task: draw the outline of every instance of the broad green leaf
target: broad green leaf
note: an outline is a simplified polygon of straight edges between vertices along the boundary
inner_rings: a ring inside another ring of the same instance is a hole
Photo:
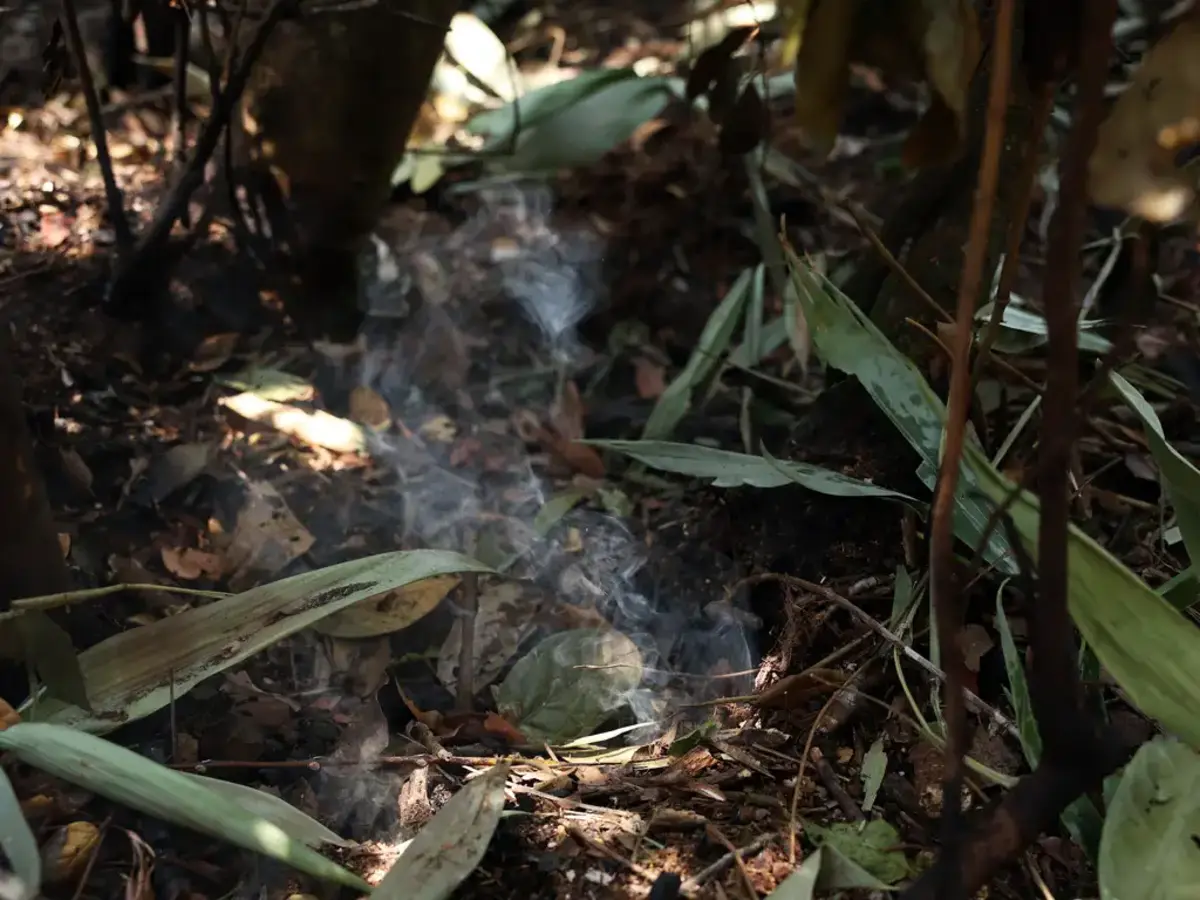
[[[848,497],[875,497],[917,502],[907,495],[806,463],[775,461],[756,456],[695,445],[663,441],[632,441],[610,440],[587,442],[595,446],[621,453],[653,468],[691,477],[709,479],[718,487],[736,487],[744,485],[762,488],[780,487],[794,482],[823,494]]]
[[[495,125],[503,140],[491,139],[486,146],[490,153],[478,157],[490,171],[499,174],[548,174],[563,169],[591,165],[628,138],[646,122],[658,115],[674,95],[671,79],[661,76],[639,77],[628,69],[625,77],[610,76],[605,83],[591,83],[576,89],[571,88],[580,78],[554,86],[562,89],[551,102],[532,103],[540,92],[533,92],[520,100],[521,120],[515,123],[509,109],[496,112],[506,116],[506,124],[498,126],[498,120],[471,123],[478,129],[488,130]],[[515,141],[511,140],[513,125],[520,125]],[[525,112],[534,105],[534,114],[527,117]]]
[[[995,623],[1000,636],[1002,650],[1009,682],[1009,694],[1023,752],[1030,767],[1035,769],[1040,759],[1041,742],[1030,699],[1023,661],[1015,643],[1003,606],[1004,583],[996,595],[996,614]]]
[[[431,818],[407,846],[372,894],[374,900],[446,900],[481,862],[503,812],[508,766],[498,765],[467,783]]]
[[[719,366],[722,357],[728,347],[750,294],[754,270],[746,269],[738,278],[706,322],[697,345],[685,367],[660,395],[645,425],[642,435],[642,440],[658,440],[667,438],[689,410],[693,392],[703,384]]]
[[[822,849],[819,848],[806,856],[801,865],[785,878],[769,895],[770,900],[813,900],[822,863]]]
[[[792,282],[803,309],[817,354],[828,364],[855,376],[922,459],[917,475],[932,488],[940,458],[941,441],[946,414],[944,405],[909,359],[899,352],[843,292],[801,260],[785,245]],[[978,546],[990,514],[981,502],[969,468],[962,470],[953,523],[957,537],[971,547]],[[1015,565],[1002,532],[990,534],[984,558],[1008,574],[1015,574]]]
[[[251,786],[188,772],[180,772],[187,778],[195,780],[206,790],[224,797],[246,813],[272,823],[290,837],[310,847],[317,848],[324,844],[346,848],[355,846],[355,842],[345,839],[280,797]]]
[[[53,724],[22,722],[0,732],[0,749],[9,751],[23,762],[144,813],[235,844],[286,863],[313,876],[360,890],[369,889],[365,882],[285,832],[279,825],[231,799],[227,793],[211,789],[204,781],[167,768],[114,743],[75,729]]]
[[[555,495],[545,502],[534,518],[533,529],[539,535],[544,536],[569,512],[576,506],[592,494],[593,490],[589,488],[570,488]]]
[[[225,670],[278,641],[356,603],[420,581],[442,575],[491,571],[480,563],[462,555],[444,551],[423,550],[381,554],[294,576],[118,634],[78,655],[92,704],[91,712],[45,697],[21,709],[26,721],[50,721],[101,734],[157,711],[204,679]]]
[[[1158,737],[1143,745],[1128,765],[1112,798],[1102,836],[1098,870],[1101,900],[1178,900],[1200,896],[1200,754],[1176,740]]]
[[[861,772],[864,790],[864,796],[862,807],[864,812],[870,812],[874,805],[883,780],[886,773],[888,760],[883,745],[883,739],[882,735],[875,739],[864,757]]]
[[[529,739],[554,743],[570,741],[590,733],[624,703],[642,680],[643,666],[640,650],[628,637],[612,629],[576,629],[549,636],[516,662],[496,692],[497,705]]]
[[[21,892],[14,900],[32,900],[40,895],[42,875],[42,864],[38,844],[26,820],[19,801],[5,772],[0,768],[0,847],[13,873],[20,882]]]
[[[15,619],[15,625],[21,637],[22,646],[29,655],[27,662],[37,673],[46,686],[48,694],[58,700],[85,708],[90,707],[90,699],[79,659],[69,634],[42,610],[31,610]]]
[[[1174,507],[1179,528],[1191,560],[1200,560],[1200,472],[1166,440],[1160,420],[1152,407],[1122,375],[1114,371],[1109,374],[1109,381],[1125,401],[1143,421],[1150,449],[1161,474],[1163,485]]]
[[[805,832],[827,853],[818,884],[825,890],[857,888],[887,889],[913,874],[912,866],[902,852],[895,849],[903,843],[896,829],[884,820],[876,819],[863,823],[836,823],[829,827],[821,826],[808,820],[803,821]]]
[[[1200,583],[1197,579],[1193,568],[1190,566],[1156,589],[1158,594],[1166,599],[1176,610],[1185,611],[1200,602]]]
[[[637,78],[636,72],[630,68],[603,68],[584,71],[573,79],[554,83],[530,92],[516,102],[516,113],[513,103],[475,115],[465,126],[468,132],[490,138],[489,147],[496,148],[511,140],[517,129],[524,131],[537,126],[595,93],[620,82]]]
[[[1068,599],[1074,623],[1105,669],[1113,677],[1139,709],[1194,746],[1200,746],[1200,629],[1078,528],[1070,526]],[[1036,562],[1039,507],[1037,498],[1023,490],[1008,508],[1013,524],[1031,558]],[[964,455],[987,495],[998,505],[1004,503],[1014,487],[988,463],[974,447],[967,446]]]

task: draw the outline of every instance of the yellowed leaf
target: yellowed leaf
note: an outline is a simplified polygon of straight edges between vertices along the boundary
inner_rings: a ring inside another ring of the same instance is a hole
[[[44,879],[49,884],[62,883],[77,878],[82,872],[95,850],[100,837],[100,832],[97,826],[92,823],[78,820],[56,830],[42,848]]]
[[[1098,141],[1089,163],[1089,186],[1092,201],[1099,205],[1119,208],[1153,222],[1172,222],[1195,211],[1196,177],[1175,163],[1179,151],[1200,141],[1200,20],[1194,15],[1183,21],[1146,53],[1127,90],[1119,97],[1100,129]]]
[[[801,31],[794,72],[796,88],[795,103],[795,121],[803,128],[814,151],[826,156],[833,149],[840,129],[850,76],[851,51],[857,15],[862,0],[820,0],[809,12],[808,19]]]
[[[416,622],[434,609],[461,582],[459,576],[445,575],[426,579],[370,598],[326,617],[313,626],[314,630],[331,637],[347,639],[373,637],[398,631]]]

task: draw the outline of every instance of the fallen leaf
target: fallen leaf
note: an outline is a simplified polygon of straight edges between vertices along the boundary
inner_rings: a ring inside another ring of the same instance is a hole
[[[537,617],[546,599],[531,583],[480,577],[474,628],[473,683],[477,689],[490,685],[535,630]],[[464,618],[457,617],[440,649],[436,669],[439,680],[451,691],[456,690],[462,643]]]
[[[47,884],[61,884],[79,877],[95,850],[100,838],[100,829],[91,822],[77,821],[56,829],[42,848],[43,877]]]
[[[271,484],[259,481],[249,481],[244,505],[239,512],[235,528],[229,545],[225,551],[225,567],[231,573],[230,586],[233,591],[240,591],[279,572],[293,560],[309,551],[316,539],[294,515],[284,499]]]
[[[981,625],[972,623],[965,626],[956,636],[967,667],[972,673],[979,673],[982,657],[994,647],[995,643],[988,631]]]
[[[139,488],[137,495],[144,493],[152,504],[159,504],[176,491],[189,484],[206,470],[214,455],[214,446],[208,443],[186,443],[173,446],[163,454],[158,455],[149,463],[144,486]]]
[[[221,558],[215,554],[193,548],[181,548],[163,547],[160,554],[164,567],[177,578],[187,581],[192,581],[204,577],[215,579],[220,577],[224,568]]]
[[[1100,206],[1115,207],[1154,222],[1170,222],[1195,211],[1196,177],[1176,164],[1181,150],[1200,142],[1200,18],[1188,16],[1146,52],[1129,85],[1114,104],[1099,131],[1097,143],[1089,162],[1089,188],[1092,201]]]
[[[557,396],[551,410],[551,423],[559,435],[569,441],[581,440],[585,436],[584,415],[584,404],[574,381],[566,380],[561,385]]]
[[[385,430],[391,425],[391,410],[386,400],[371,388],[365,385],[358,385],[351,391],[349,399],[349,415],[351,420],[359,424],[378,430]]]
[[[335,452],[356,453],[367,449],[366,437],[361,426],[321,410],[310,411],[266,399],[254,393],[246,392],[232,397],[222,398],[218,403],[245,419],[269,427],[312,446],[318,446]]]
[[[231,357],[237,345],[240,336],[238,332],[227,332],[207,336],[201,341],[192,355],[192,359],[189,364],[189,370],[196,372],[212,372],[222,367]]]
[[[585,629],[549,636],[515,664],[496,691],[497,708],[530,738],[556,742],[569,741],[590,733],[625,702],[643,678],[643,661],[637,645],[625,635],[610,629]]]
[[[645,357],[639,356],[634,359],[636,388],[639,397],[643,399],[653,399],[659,397],[666,388],[665,373],[664,367]]]

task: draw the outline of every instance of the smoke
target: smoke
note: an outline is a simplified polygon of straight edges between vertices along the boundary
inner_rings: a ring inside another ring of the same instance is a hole
[[[688,589],[661,579],[649,545],[619,515],[580,506],[542,536],[534,526],[536,516],[566,477],[548,478],[549,454],[525,443],[530,434],[519,423],[534,418],[547,423],[558,386],[573,378],[582,389],[598,367],[595,356],[578,340],[577,325],[605,299],[602,280],[604,243],[590,228],[556,222],[549,188],[508,183],[479,190],[470,198],[477,208],[469,220],[447,234],[415,234],[409,218],[400,228],[383,223],[362,265],[362,299],[369,318],[360,337],[361,354],[344,375],[353,385],[368,388],[385,400],[395,426],[375,437],[374,459],[402,481],[402,508],[394,512],[405,548],[457,549],[493,564],[516,558],[511,574],[533,580],[561,611],[559,629],[576,622],[602,619],[631,639],[641,651],[645,673],[641,684],[624,698],[638,720],[664,727],[683,704],[723,694],[748,692],[752,677],[712,679],[714,668],[733,673],[752,668],[751,620],[722,596],[735,571],[711,571]],[[629,737],[643,742],[653,734],[641,728]],[[346,800],[357,809],[363,801],[361,791]]]

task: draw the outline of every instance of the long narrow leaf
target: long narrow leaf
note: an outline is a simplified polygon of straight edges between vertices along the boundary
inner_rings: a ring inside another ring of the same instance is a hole
[[[50,721],[101,734],[157,711],[204,679],[216,674],[333,613],[371,597],[438,575],[491,571],[481,563],[453,552],[423,550],[381,554],[284,579],[114,636],[80,654],[79,659],[92,704],[91,712],[48,698],[21,709],[26,721]]]
[[[226,792],[210,790],[202,781],[156,763],[110,741],[70,728],[52,724],[23,722],[0,732],[0,749],[7,750],[26,763],[113,800],[153,816],[235,844],[286,863],[313,876],[360,890],[370,889],[364,881],[296,839],[257,811],[231,799]]]
[[[37,842],[26,820],[19,801],[6,774],[0,768],[0,847],[14,874],[20,881],[21,893],[16,900],[30,900],[40,895],[42,872],[41,858]]]

